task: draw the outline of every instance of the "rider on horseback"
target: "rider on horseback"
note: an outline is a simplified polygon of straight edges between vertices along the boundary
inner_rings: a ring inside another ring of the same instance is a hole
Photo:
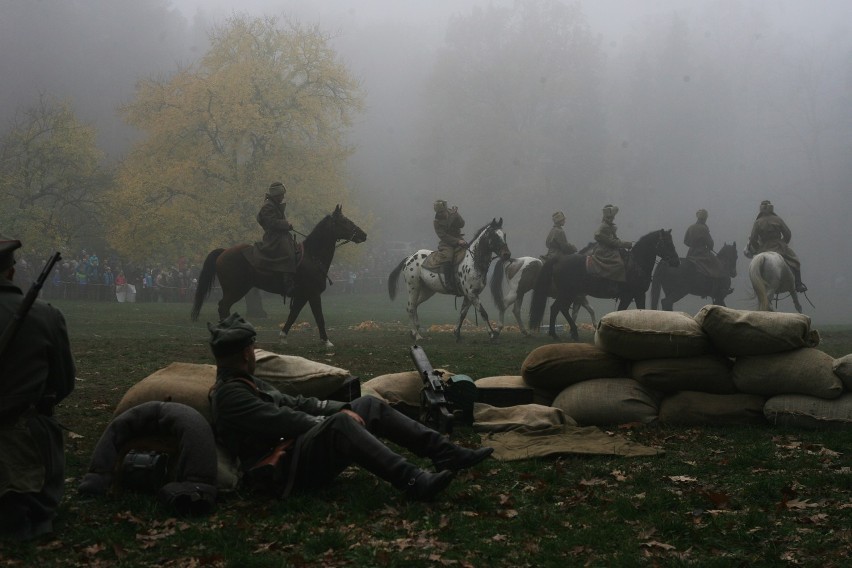
[[[619,210],[617,206],[607,204],[603,209],[602,221],[594,236],[596,244],[593,254],[589,257],[588,268],[590,273],[618,282],[626,282],[626,268],[621,249],[632,249],[633,243],[629,241],[621,241],[617,236],[617,227],[613,221]]]
[[[294,287],[295,259],[295,246],[293,237],[290,232],[293,226],[285,218],[285,206],[283,200],[286,193],[286,187],[280,182],[275,182],[270,185],[263,205],[257,216],[257,220],[264,230],[263,241],[255,244],[252,264],[260,270],[283,273],[283,288],[285,296],[292,296]]]
[[[563,228],[566,218],[562,211],[553,212],[552,218],[554,225],[546,239],[547,253],[541,257],[544,261],[562,254],[572,254],[577,252],[577,248],[572,244],[568,242]]]
[[[783,220],[775,214],[773,206],[769,200],[763,200],[760,205],[759,213],[753,225],[746,254],[750,259],[753,254],[765,252],[775,252],[781,255],[789,266],[795,278],[796,292],[807,292],[807,287],[802,283],[800,262],[796,254],[789,246],[791,238],[791,231]]]
[[[443,265],[444,269],[446,287],[450,290],[457,290],[457,284],[455,280],[455,255],[459,248],[465,248],[469,245],[463,238],[462,229],[465,223],[456,206],[449,208],[445,200],[438,199],[434,203],[435,218],[432,225],[439,239],[438,249],[435,253],[435,263]]]
[[[714,247],[714,242],[706,222],[709,213],[704,209],[699,209],[696,213],[697,221],[688,228],[684,237],[684,244],[689,247],[686,258],[692,262],[698,272],[714,280],[716,286],[723,286],[722,280],[728,277],[725,269],[713,251]],[[711,295],[713,297],[724,297],[719,294],[723,290],[719,290]]]

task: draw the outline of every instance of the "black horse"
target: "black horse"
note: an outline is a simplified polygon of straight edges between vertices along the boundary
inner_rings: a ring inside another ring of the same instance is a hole
[[[326,288],[328,273],[338,241],[361,243],[366,240],[366,233],[352,221],[343,215],[339,204],[332,214],[326,215],[302,242],[303,251],[294,276],[295,287],[287,320],[281,329],[280,338],[284,343],[291,327],[305,304],[309,303],[322,341],[329,347],[333,346],[327,336],[322,308],[321,295]],[[252,287],[284,296],[282,273],[258,272],[248,261],[242,251],[252,245],[240,244],[227,249],[217,249],[210,252],[205,261],[199,278],[191,315],[192,321],[197,320],[203,303],[212,290],[214,279],[218,277],[222,290],[222,298],[217,306],[220,319],[229,316],[231,306],[245,296]]]
[[[724,244],[716,255],[726,273],[725,278],[711,278],[699,272],[695,264],[688,258],[681,258],[680,266],[676,268],[671,267],[664,263],[660,263],[654,271],[651,286],[651,309],[656,309],[660,300],[660,294],[661,288],[665,295],[661,301],[662,309],[669,311],[673,310],[674,303],[690,294],[704,298],[711,298],[713,304],[724,306],[726,297],[732,292],[731,286],[731,279],[737,276],[736,264],[738,257],[736,242],[732,244]]]
[[[536,329],[540,326],[551,285],[555,286],[556,298],[551,306],[550,315],[549,335],[556,340],[555,323],[558,312],[562,313],[569,323],[571,338],[575,341],[580,340],[576,324],[569,312],[572,301],[579,296],[588,295],[599,298],[614,298],[619,300],[618,310],[625,310],[634,300],[638,309],[644,309],[646,292],[651,282],[652,272],[657,256],[673,266],[678,266],[679,259],[673,243],[670,230],[659,229],[641,237],[627,254],[626,263],[626,282],[617,282],[589,274],[586,267],[587,256],[581,253],[556,257],[545,262],[534,285],[530,311],[529,329]]]

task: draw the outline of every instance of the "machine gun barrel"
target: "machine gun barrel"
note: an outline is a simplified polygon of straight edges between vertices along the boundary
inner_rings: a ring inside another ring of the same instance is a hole
[[[446,397],[445,386],[441,378],[442,373],[432,367],[424,350],[416,344],[410,348],[410,356],[424,384],[420,397],[421,407],[421,422],[443,434],[451,434],[453,427],[453,414],[449,408],[449,403]]]

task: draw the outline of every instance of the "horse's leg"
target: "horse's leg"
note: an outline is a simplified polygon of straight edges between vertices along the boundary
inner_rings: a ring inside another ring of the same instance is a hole
[[[419,318],[417,309],[419,305],[429,298],[435,293],[430,290],[419,287],[417,283],[409,284],[409,297],[407,307],[407,311],[409,315],[411,324],[411,333],[412,337],[415,342],[420,341],[424,339],[420,332]]]
[[[530,332],[526,328],[522,318],[521,313],[523,297],[519,297],[514,301],[512,312],[518,324],[520,332],[524,336],[529,336]],[[502,327],[499,329],[502,330]]]
[[[466,316],[471,305],[471,301],[465,296],[460,310],[460,314],[458,322],[456,327],[454,331],[454,335],[457,342],[461,340],[461,330],[462,324]]]
[[[324,343],[327,348],[334,348],[333,344],[329,340],[326,331],[325,323],[322,308],[322,304],[321,295],[318,293],[313,293],[309,299],[309,304],[320,334],[320,340]]]
[[[801,304],[800,303],[797,292],[793,291],[790,292],[790,293],[795,307],[798,313],[803,313]]]
[[[297,294],[292,300],[290,310],[286,321],[279,333],[279,344],[286,344],[289,331],[294,323],[300,312],[308,300],[303,294]]]
[[[551,305],[550,312],[549,328],[548,335],[556,340],[560,339],[556,332],[555,323],[561,306],[560,301],[557,297]]]
[[[561,302],[557,299],[551,308],[551,317],[552,325],[556,318],[556,313],[553,308],[558,306],[558,311],[562,313],[569,325],[570,331],[570,336],[574,342],[579,341],[579,335],[576,323],[570,312],[570,303],[566,302]]]
[[[484,320],[489,331],[489,338],[493,340],[497,338],[500,333],[500,329],[495,329],[491,324],[488,314],[478,296],[477,296],[472,299],[472,304],[474,308]]]
[[[592,321],[592,326],[596,328],[597,327],[596,316],[594,311],[591,306],[587,297],[586,296],[582,296],[581,304],[585,309],[588,313]]]

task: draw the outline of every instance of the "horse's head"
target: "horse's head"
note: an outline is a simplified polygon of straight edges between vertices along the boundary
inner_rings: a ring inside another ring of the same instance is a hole
[[[361,243],[365,241],[367,237],[366,233],[357,225],[343,214],[341,205],[337,205],[333,213],[329,216],[332,222],[332,231],[336,240],[342,240],[351,241],[355,243]]]
[[[488,240],[488,248],[492,253],[497,255],[504,261],[511,259],[511,253],[507,243],[507,237],[505,233],[502,229],[503,219],[497,220],[495,217],[486,229],[486,236]]]
[[[731,244],[725,243],[719,250],[717,257],[723,266],[728,275],[732,278],[737,277],[737,269],[736,267],[738,256],[736,241]]]
[[[664,261],[668,263],[672,267],[678,267],[680,263],[679,257],[674,245],[671,234],[673,230],[664,230],[662,229],[658,231],[658,237],[655,246],[655,254]]]

